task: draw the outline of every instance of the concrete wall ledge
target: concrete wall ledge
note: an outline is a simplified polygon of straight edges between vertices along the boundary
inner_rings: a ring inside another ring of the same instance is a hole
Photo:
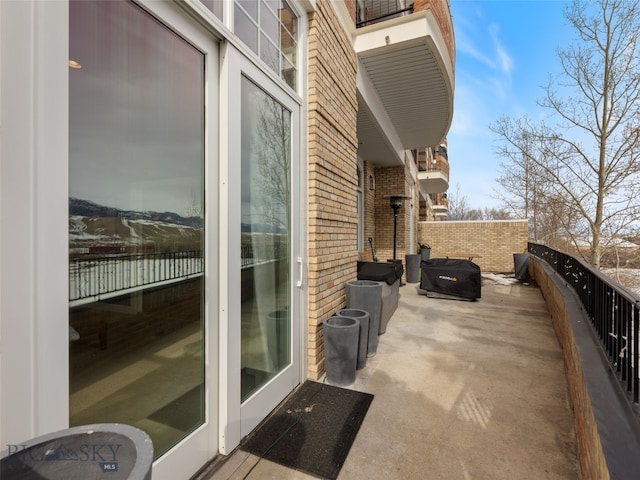
[[[631,479],[636,478],[640,469],[640,423],[627,396],[610,367],[608,361],[588,318],[572,288],[544,261],[532,255],[529,262],[529,271],[540,287],[552,317],[553,324],[562,348],[575,421],[578,457],[583,480]]]

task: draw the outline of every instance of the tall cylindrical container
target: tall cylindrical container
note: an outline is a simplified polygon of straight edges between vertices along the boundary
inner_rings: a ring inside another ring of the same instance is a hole
[[[323,326],[325,355],[325,365],[327,382],[333,385],[341,386],[352,385],[355,381],[359,332],[359,323],[357,319],[349,317],[332,316],[325,321]]]
[[[382,302],[382,282],[367,280],[351,280],[346,283],[346,307],[349,308],[365,310],[369,313],[369,331],[367,347],[367,356],[372,356],[377,353],[378,339]]]
[[[420,279],[420,270],[421,254],[408,254],[405,256],[406,264],[406,283],[418,283]]]
[[[369,331],[369,314],[367,311],[359,309],[350,309],[343,309],[337,312],[337,315],[343,317],[348,317],[357,319],[359,323],[359,336],[357,358],[357,364],[356,369],[361,369],[366,366],[367,350]]]

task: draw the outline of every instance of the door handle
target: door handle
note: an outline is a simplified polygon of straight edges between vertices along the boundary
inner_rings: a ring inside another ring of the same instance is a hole
[[[296,284],[297,288],[302,288],[303,284],[303,274],[304,270],[303,268],[304,262],[302,257],[297,257],[296,260],[298,264],[299,268],[299,273],[298,280]]]

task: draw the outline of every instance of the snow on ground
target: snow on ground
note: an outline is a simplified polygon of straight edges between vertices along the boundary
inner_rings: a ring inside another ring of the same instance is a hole
[[[640,296],[640,269],[626,268],[621,268],[617,269],[613,268],[604,268],[600,270],[610,277],[616,282],[620,284],[629,290]]]
[[[610,277],[615,282],[616,282],[637,295],[640,296],[640,269],[626,268],[621,268],[617,269],[613,268],[604,268],[600,270]],[[493,284],[502,285],[509,285],[517,283],[519,282],[513,275],[509,275],[488,273],[482,273],[481,275],[483,279]]]
[[[514,276],[507,276],[503,274],[483,273],[481,275],[483,279],[491,280],[494,284],[503,285],[510,285],[519,282]]]

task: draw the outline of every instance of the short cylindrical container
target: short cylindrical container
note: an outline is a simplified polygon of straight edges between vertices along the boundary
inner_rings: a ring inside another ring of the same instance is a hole
[[[378,339],[382,301],[382,283],[370,280],[351,280],[346,283],[346,307],[350,309],[358,309],[367,311],[369,314],[369,331],[367,347],[367,357],[373,356],[377,353]]]
[[[367,311],[359,309],[343,309],[337,312],[337,315],[343,317],[348,317],[357,319],[359,323],[359,334],[357,358],[357,364],[356,369],[358,370],[366,367],[367,349],[369,330],[369,314]]]
[[[405,256],[406,264],[406,283],[418,283],[420,279],[420,269],[421,255],[417,254],[408,254]]]
[[[323,326],[325,355],[325,365],[327,382],[332,385],[341,386],[352,385],[355,381],[359,332],[359,323],[357,319],[349,317],[332,316],[325,321]]]
[[[422,261],[426,261],[430,259],[430,253],[431,249],[430,246],[426,245],[420,245],[420,253],[421,259]]]

